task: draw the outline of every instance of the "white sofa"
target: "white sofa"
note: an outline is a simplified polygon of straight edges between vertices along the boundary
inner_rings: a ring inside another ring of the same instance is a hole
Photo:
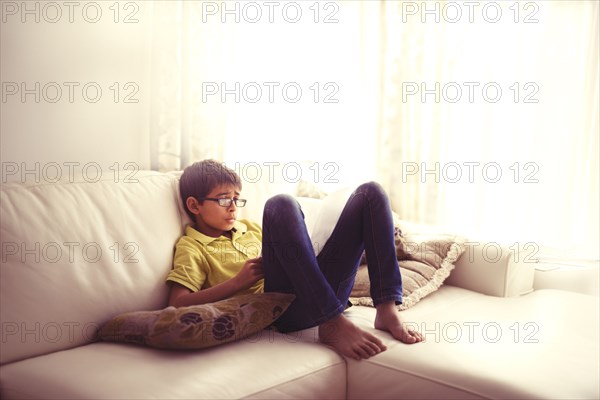
[[[69,177],[68,182],[9,183],[1,186],[1,310],[0,398],[75,399],[308,398],[453,398],[576,398],[599,399],[598,297],[558,290],[533,290],[532,264],[515,263],[508,248],[497,262],[486,261],[479,250],[464,253],[444,286],[401,314],[406,322],[414,323],[426,335],[426,342],[411,346],[396,342],[386,333],[378,332],[388,346],[388,350],[366,361],[347,360],[319,342],[313,329],[285,335],[268,331],[240,341],[200,351],[164,351],[134,345],[97,342],[95,331],[111,317],[127,311],[161,309],[167,305],[167,287],[164,280],[171,266],[173,248],[187,221],[179,206],[175,175],[140,171],[133,179],[116,181],[113,173],[93,182]],[[373,308],[355,306],[346,311],[348,317],[365,329],[373,329]],[[253,194],[263,196],[256,204],[260,205],[271,194],[258,187]],[[258,208],[249,207],[250,216],[259,217]],[[252,189],[244,189],[245,197],[252,199]]]

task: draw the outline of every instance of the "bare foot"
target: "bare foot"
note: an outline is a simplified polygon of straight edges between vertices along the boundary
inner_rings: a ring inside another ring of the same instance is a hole
[[[343,355],[357,360],[366,359],[379,353],[386,350],[387,348],[382,341],[370,333],[359,328],[341,314],[319,326],[319,337],[321,342],[332,347]]]
[[[393,301],[384,303],[377,306],[377,312],[374,324],[374,328],[390,332],[394,338],[408,344],[418,343],[424,340],[423,336],[418,332],[408,328],[401,320],[398,312]]]

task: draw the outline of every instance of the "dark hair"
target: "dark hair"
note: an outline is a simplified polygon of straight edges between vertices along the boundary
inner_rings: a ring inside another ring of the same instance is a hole
[[[185,168],[179,182],[180,194],[184,209],[193,221],[195,220],[195,215],[188,210],[186,203],[187,198],[191,196],[197,199],[205,197],[216,187],[223,185],[232,185],[241,191],[242,187],[241,180],[237,173],[231,169],[225,166],[225,164],[212,159],[208,159],[193,164]]]

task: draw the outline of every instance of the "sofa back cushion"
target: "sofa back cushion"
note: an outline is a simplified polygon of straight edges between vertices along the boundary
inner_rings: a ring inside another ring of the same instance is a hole
[[[95,340],[99,327],[117,314],[131,311],[160,309],[166,307],[168,290],[165,278],[171,267],[174,244],[183,231],[182,218],[177,197],[176,176],[140,170],[135,175],[125,174],[116,179],[114,171],[98,180],[69,177],[68,181],[55,183],[41,182],[31,184],[15,183],[3,184],[0,193],[1,239],[2,249],[0,272],[1,364],[82,345]]]

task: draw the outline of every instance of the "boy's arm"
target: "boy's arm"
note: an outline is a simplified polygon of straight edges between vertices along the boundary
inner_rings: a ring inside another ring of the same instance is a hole
[[[238,274],[232,278],[216,285],[212,287],[195,292],[180,284],[176,283],[171,284],[169,299],[169,306],[180,307],[210,303],[226,299],[232,296],[236,293],[242,290],[250,287],[259,280],[263,278],[262,263],[262,257],[247,260]]]

